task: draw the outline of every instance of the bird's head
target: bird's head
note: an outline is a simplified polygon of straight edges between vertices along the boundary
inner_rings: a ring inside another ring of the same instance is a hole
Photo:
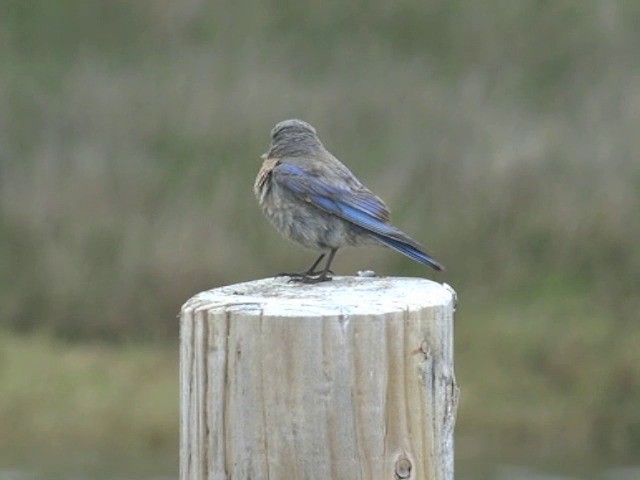
[[[277,124],[271,131],[271,147],[269,152],[269,156],[304,155],[320,150],[324,148],[317,135],[314,127],[304,121],[297,119],[288,119]]]
[[[272,139],[274,142],[280,139],[298,136],[317,136],[315,128],[303,120],[295,119],[289,119],[280,122],[272,129],[271,134]]]

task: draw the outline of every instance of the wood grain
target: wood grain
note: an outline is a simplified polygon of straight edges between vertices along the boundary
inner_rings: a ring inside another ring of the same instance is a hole
[[[453,370],[453,328],[454,294],[451,289],[425,279],[336,277],[332,282],[316,285],[291,284],[284,278],[260,280],[201,292],[182,307],[180,337],[180,379],[181,413],[180,478],[184,480],[207,479],[350,479],[378,479],[453,480],[453,431],[458,395]]]

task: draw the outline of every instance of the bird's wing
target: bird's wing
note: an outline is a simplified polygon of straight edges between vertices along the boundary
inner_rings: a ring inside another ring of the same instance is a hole
[[[369,231],[386,237],[390,237],[420,246],[389,223],[389,212],[385,204],[376,196],[365,188],[354,190],[345,185],[334,185],[323,176],[291,164],[281,163],[273,171],[274,179],[283,187],[299,199],[308,203],[324,211],[339,217]]]
[[[280,163],[272,170],[273,180],[299,200],[306,202],[324,211],[339,217],[370,232],[371,236],[387,246],[417,261],[430,266],[437,270],[444,270],[443,266],[429,254],[425,252],[423,247],[405,234],[389,223],[389,210],[382,201],[358,182],[359,188],[353,188],[338,176],[332,176],[313,170],[307,170],[298,166],[284,163]],[[332,177],[336,184],[331,183]]]

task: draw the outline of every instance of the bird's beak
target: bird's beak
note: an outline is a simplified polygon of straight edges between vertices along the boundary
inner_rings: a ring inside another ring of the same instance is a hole
[[[260,156],[260,157],[263,161],[267,159],[268,157],[267,153],[265,153]]]

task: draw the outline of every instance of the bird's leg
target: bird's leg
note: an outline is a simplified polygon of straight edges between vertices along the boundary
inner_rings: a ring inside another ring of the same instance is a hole
[[[330,251],[328,259],[322,272],[317,276],[306,275],[298,279],[291,279],[297,281],[304,283],[311,284],[318,283],[326,281],[330,281],[332,278],[328,275],[331,271],[330,266],[337,251],[337,248],[335,248]],[[316,266],[314,263],[314,267]]]
[[[276,276],[288,276],[294,278],[300,278],[317,275],[321,273],[321,271],[315,271],[316,268],[325,256],[323,252],[314,262],[307,271],[301,272],[287,273],[285,272],[277,274]]]

